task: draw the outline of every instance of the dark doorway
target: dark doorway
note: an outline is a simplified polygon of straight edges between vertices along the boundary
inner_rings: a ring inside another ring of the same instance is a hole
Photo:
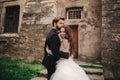
[[[18,5],[14,6],[10,6],[6,7],[5,21],[4,24],[4,33],[17,33],[18,31],[19,20],[20,6]]]
[[[70,25],[72,37],[75,50],[75,56],[73,57],[78,58],[78,25]]]

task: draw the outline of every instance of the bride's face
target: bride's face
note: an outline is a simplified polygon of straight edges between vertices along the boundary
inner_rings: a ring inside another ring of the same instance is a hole
[[[65,32],[65,28],[62,27],[60,30],[60,36],[63,38],[65,38],[66,33]]]

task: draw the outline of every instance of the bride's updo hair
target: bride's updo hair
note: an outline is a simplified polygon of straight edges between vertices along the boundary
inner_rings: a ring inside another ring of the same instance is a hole
[[[66,37],[65,35],[66,40],[67,38],[70,43],[70,56],[73,56],[74,58],[75,52],[75,51],[72,38],[71,32],[71,28],[67,25],[66,24],[63,28],[65,29]]]

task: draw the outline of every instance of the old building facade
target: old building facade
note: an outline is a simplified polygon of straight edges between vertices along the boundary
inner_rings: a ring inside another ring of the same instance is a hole
[[[76,53],[75,56],[78,60],[91,61],[95,62],[98,61],[108,65],[105,67],[109,67],[109,63],[115,63],[111,61],[118,61],[117,57],[116,56],[119,56],[118,51],[119,53],[120,35],[120,30],[119,26],[120,24],[119,20],[120,14],[119,16],[120,5],[119,7],[120,1],[118,0],[1,0],[0,3],[0,56],[3,57],[11,58],[16,59],[28,60],[32,61],[33,60],[37,60],[41,61],[41,60],[43,56],[43,50],[45,38],[48,32],[51,28],[52,27],[51,22],[54,17],[59,16],[65,17],[65,22],[71,29],[74,44]],[[111,57],[113,57],[112,53],[114,54],[116,48],[117,48],[115,59]],[[118,63],[117,67],[118,65],[119,67],[119,61]],[[114,70],[113,73],[115,73]],[[118,43],[117,47],[116,46]],[[115,47],[112,46],[114,45]]]

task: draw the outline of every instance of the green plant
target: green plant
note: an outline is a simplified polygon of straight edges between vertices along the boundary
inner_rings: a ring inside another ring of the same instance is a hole
[[[43,65],[39,64],[31,64],[31,63],[18,60],[12,60],[0,58],[0,70],[1,68],[0,73],[0,79],[3,80],[30,80],[32,78],[37,76],[37,71],[42,70],[44,68]]]

